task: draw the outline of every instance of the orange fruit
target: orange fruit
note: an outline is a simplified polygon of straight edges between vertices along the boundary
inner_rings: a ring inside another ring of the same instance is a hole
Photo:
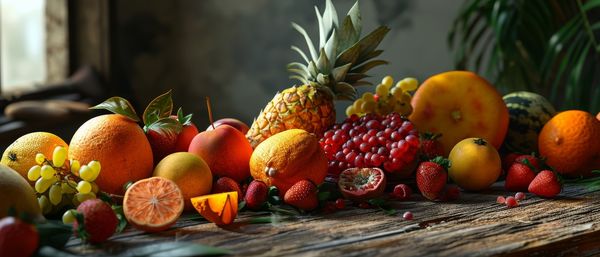
[[[183,211],[184,205],[184,199],[181,191],[175,183],[168,179],[157,177],[154,177],[140,180],[131,185],[126,192],[123,201],[123,211],[128,222],[137,228],[149,232],[153,232],[165,230],[177,221]]]
[[[556,115],[544,125],[539,135],[538,142],[539,151],[542,156],[547,158],[546,163],[558,172],[562,174],[577,175],[586,175],[594,168],[600,168],[598,164],[600,157],[600,120],[596,119],[593,115],[587,112],[578,110],[567,110]]]
[[[16,171],[27,180],[27,174],[30,168],[37,164],[35,161],[35,157],[37,153],[41,153],[45,155],[47,159],[51,159],[54,150],[56,146],[61,146],[68,149],[67,143],[59,137],[51,133],[45,132],[33,132],[22,136],[9,145],[4,152],[0,161],[0,163],[10,167]],[[29,182],[30,184],[34,182]]]
[[[176,183],[181,190],[184,198],[185,208],[187,210],[193,208],[190,201],[190,198],[211,193],[212,187],[213,177],[210,169],[204,160],[194,154],[186,152],[179,152],[168,155],[158,163],[154,170],[153,176],[166,178]]]
[[[128,182],[134,182],[141,179],[150,177],[153,170],[153,157],[150,145],[144,133],[137,123],[124,116],[116,114],[108,114],[95,117],[86,122],[76,131],[71,140],[68,154],[69,158],[77,160],[81,163],[87,163],[93,160],[98,160],[102,165],[102,170],[95,181],[101,190],[113,194],[122,194],[124,191],[122,186]]]
[[[238,209],[238,195],[236,191],[228,192],[201,196],[192,198],[191,202],[194,207],[205,219],[218,225],[225,225],[233,223],[233,222],[237,215]]]
[[[419,86],[412,99],[413,112],[409,117],[419,132],[440,133],[444,135],[439,139],[447,156],[456,143],[466,138],[480,137],[485,139],[498,149],[503,142],[508,129],[509,117],[508,110],[501,96],[491,84],[474,73],[465,71],[451,71],[432,76]]]
[[[328,165],[326,157],[315,135],[301,129],[291,129],[276,134],[270,137],[258,145],[255,149],[250,159],[250,166],[251,174],[254,179],[262,181],[269,186],[276,186],[282,195],[293,185],[300,180],[309,180],[318,185],[324,181],[327,171]]]
[[[485,139],[479,138],[468,138],[461,141],[453,147],[449,155],[450,165],[448,172],[449,177],[459,186],[464,189],[473,191],[477,191],[485,189],[492,185],[498,178],[501,173],[501,160],[499,154],[494,146],[488,143]]]

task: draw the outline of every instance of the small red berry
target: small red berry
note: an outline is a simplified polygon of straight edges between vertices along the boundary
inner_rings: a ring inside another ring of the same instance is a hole
[[[340,209],[340,210],[345,208],[345,200],[341,198],[338,198],[335,202],[335,208]]]
[[[404,184],[399,184],[395,186],[393,191],[391,195],[392,197],[397,199],[400,200],[408,200],[411,196],[412,191],[410,187],[408,185]]]
[[[518,200],[523,200],[527,197],[526,196],[523,192],[517,192],[515,195],[515,199]]]
[[[407,220],[411,220],[413,219],[413,215],[412,212],[408,211],[403,214],[403,219]]]
[[[512,208],[518,206],[518,201],[512,196],[510,196],[506,198],[506,204],[508,208]]]
[[[506,200],[504,196],[498,196],[497,199],[497,203],[501,204],[505,204],[506,202]]]

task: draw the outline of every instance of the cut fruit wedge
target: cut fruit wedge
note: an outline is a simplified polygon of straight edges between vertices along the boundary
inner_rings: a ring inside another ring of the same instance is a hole
[[[233,223],[233,222],[237,215],[238,209],[238,195],[236,191],[207,195],[191,198],[192,205],[204,218],[218,225],[225,225]]]
[[[129,223],[139,229],[149,232],[155,232],[167,229],[177,221],[183,211],[184,205],[184,199],[181,191],[175,183],[168,179],[157,177],[153,177],[138,181],[130,186],[125,194],[123,202],[123,208],[124,214]]]

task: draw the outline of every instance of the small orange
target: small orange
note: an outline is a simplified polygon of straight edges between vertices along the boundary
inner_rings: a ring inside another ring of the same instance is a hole
[[[125,194],[123,202],[123,211],[128,222],[137,228],[149,232],[153,232],[165,230],[175,223],[182,213],[184,206],[184,202],[182,193],[175,183],[168,179],[156,177],[140,180],[130,186]]]
[[[0,163],[9,166],[20,174],[31,184],[33,183],[27,179],[27,173],[32,166],[36,165],[35,159],[36,153],[41,153],[45,155],[47,159],[51,159],[54,150],[57,146],[68,147],[65,141],[59,137],[51,133],[45,132],[32,132],[20,137],[7,147],[2,156]]]
[[[562,174],[575,175],[585,175],[591,171],[595,162],[597,163],[600,158],[600,120],[596,119],[593,115],[587,112],[578,110],[567,110],[556,115],[546,123],[539,134],[538,143],[540,154],[547,158],[547,164],[552,167],[558,172]]]
[[[218,225],[227,225],[233,223],[233,222],[237,215],[238,209],[238,195],[236,191],[228,192],[195,197],[191,199],[192,204],[197,211],[206,219]]]
[[[153,176],[166,178],[171,180],[176,183],[181,190],[184,197],[185,209],[190,210],[193,208],[189,200],[193,197],[205,195],[211,193],[213,178],[210,168],[203,159],[194,154],[186,152],[177,152],[167,156],[160,161],[155,168]]]
[[[461,141],[454,146],[451,151],[448,158],[451,166],[448,170],[449,177],[458,185],[466,190],[477,191],[485,189],[491,185],[497,180],[501,173],[501,159],[495,147],[482,138],[468,138]]]
[[[153,170],[153,157],[150,145],[143,131],[136,122],[122,115],[114,114],[108,114],[95,117],[87,121],[76,131],[71,140],[68,152],[69,158],[77,160],[81,163],[87,163],[93,160],[98,160],[102,165],[102,171],[95,181],[101,190],[113,194],[123,194],[123,185],[127,183],[150,177]]]
[[[254,179],[262,181],[269,186],[276,186],[280,191],[283,196],[288,189],[297,182],[301,180],[309,180],[318,185],[324,181],[327,171],[328,165],[326,157],[322,149],[319,144],[316,136],[301,129],[291,129],[276,134],[270,137],[258,145],[255,149],[250,159],[250,166],[251,174]]]

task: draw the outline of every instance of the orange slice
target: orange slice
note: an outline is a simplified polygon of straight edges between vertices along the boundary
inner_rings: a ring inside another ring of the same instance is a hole
[[[218,225],[224,225],[231,224],[237,216],[238,208],[238,195],[236,191],[207,195],[191,198],[192,205],[204,218]]]
[[[181,191],[177,185],[170,180],[159,177],[153,177],[141,180],[130,186],[125,194],[123,202],[123,211],[126,218],[130,224],[139,229],[149,232],[155,232],[165,230],[175,223],[182,213],[184,206],[184,199]]]

